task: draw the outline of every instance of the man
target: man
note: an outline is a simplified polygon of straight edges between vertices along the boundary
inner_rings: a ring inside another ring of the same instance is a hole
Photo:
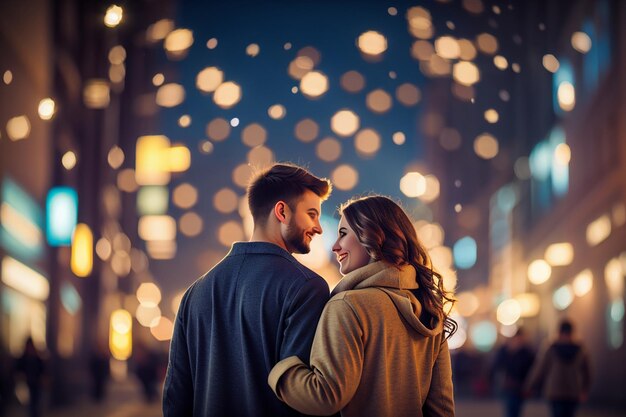
[[[559,333],[556,341],[551,344],[531,372],[527,387],[531,389],[543,382],[545,398],[550,402],[551,413],[552,417],[573,417],[580,402],[586,401],[591,382],[589,358],[585,349],[581,344],[574,341],[573,336],[574,325],[568,320],[562,320],[559,326]]]
[[[277,164],[255,176],[248,189],[248,201],[254,221],[254,231],[250,241],[234,243],[228,255],[187,290],[180,305],[176,320],[164,390],[163,409],[164,417],[193,416],[293,416],[301,415],[278,400],[266,382],[269,372],[277,362],[290,356],[309,358],[311,344],[319,317],[329,296],[329,287],[322,278],[296,261],[290,253],[309,253],[312,237],[323,232],[320,224],[321,204],[330,194],[331,186],[329,180],[317,178],[300,166]]]
[[[491,375],[493,381],[497,373],[502,373],[502,384],[501,388],[505,405],[505,415],[508,417],[520,417],[525,396],[523,388],[526,377],[529,372],[534,361],[534,352],[529,346],[526,340],[524,329],[520,327],[517,331],[498,351],[493,365]]]

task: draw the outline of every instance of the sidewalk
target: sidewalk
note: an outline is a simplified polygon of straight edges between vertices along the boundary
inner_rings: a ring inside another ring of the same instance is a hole
[[[456,417],[504,417],[504,412],[502,403],[494,399],[477,400],[475,401],[467,399],[460,399],[456,401]],[[521,417],[550,417],[548,406],[544,401],[538,400],[529,400],[524,407]],[[579,417],[622,417],[626,416],[626,410],[603,410],[586,406],[581,406],[576,416]]]

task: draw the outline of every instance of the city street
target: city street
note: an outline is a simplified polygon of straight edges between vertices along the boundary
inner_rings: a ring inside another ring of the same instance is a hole
[[[141,397],[140,387],[133,379],[126,382],[110,384],[107,400],[100,406],[85,400],[71,407],[52,410],[43,413],[42,417],[157,417],[162,415],[160,401],[150,404],[140,401]],[[456,401],[456,417],[503,417],[501,405],[496,399],[482,399],[475,401],[467,399],[461,399]],[[589,407],[581,407],[577,417],[624,417],[624,412],[617,410],[605,410]],[[549,417],[548,407],[542,401],[533,400],[527,404],[522,417]],[[28,415],[26,408],[13,407],[6,417],[24,417]]]

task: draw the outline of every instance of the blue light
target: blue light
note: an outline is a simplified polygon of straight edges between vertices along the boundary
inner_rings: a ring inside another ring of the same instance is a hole
[[[71,243],[72,234],[77,223],[78,201],[78,197],[76,192],[73,188],[61,186],[52,188],[48,193],[46,206],[47,216],[47,224],[46,229],[47,239],[50,246],[69,246]]]
[[[43,253],[43,238],[42,234],[43,216],[42,210],[34,199],[16,183],[8,178],[4,178],[1,188],[0,197],[0,203],[7,204],[9,209],[19,213],[25,222],[26,221],[30,231],[29,238],[25,238],[21,232],[25,231],[19,229],[23,225],[13,225],[14,227],[0,225],[0,246],[4,247],[10,255],[29,261],[39,259]],[[33,231],[36,234],[41,234],[41,238],[33,238]]]
[[[454,262],[457,267],[461,269],[468,269],[474,266],[476,262],[477,256],[477,248],[476,241],[471,237],[467,236],[458,240],[453,246],[453,250]]]
[[[545,181],[549,176],[551,169],[553,152],[549,143],[545,141],[540,141],[533,149],[530,155],[529,160],[531,173],[533,178],[539,181]]]
[[[510,212],[514,208],[518,201],[517,194],[517,189],[514,185],[510,184],[500,188],[496,195],[496,200],[498,208],[503,212]]]
[[[81,298],[74,286],[67,282],[63,282],[61,289],[61,300],[62,304],[67,311],[72,315],[76,314],[82,305]]]
[[[553,156],[552,161],[551,176],[553,193],[558,196],[562,196],[567,193],[569,186],[569,166],[557,163],[556,161],[555,150],[558,145],[567,143],[564,130],[560,127],[555,127],[551,132],[549,139],[549,143],[552,149]]]

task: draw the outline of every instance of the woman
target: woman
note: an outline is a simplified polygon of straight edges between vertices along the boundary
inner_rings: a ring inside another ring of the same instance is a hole
[[[276,364],[269,375],[268,382],[278,397],[292,407],[306,414],[330,415],[340,411],[342,416],[395,416],[454,416],[454,407],[450,357],[446,339],[456,330],[456,323],[444,312],[443,303],[451,300],[443,288],[441,276],[432,270],[428,255],[418,241],[414,227],[404,211],[390,199],[380,196],[370,196],[350,201],[342,206],[337,240],[332,248],[337,257],[343,278],[336,287],[322,314],[313,343],[309,367],[294,355]]]

